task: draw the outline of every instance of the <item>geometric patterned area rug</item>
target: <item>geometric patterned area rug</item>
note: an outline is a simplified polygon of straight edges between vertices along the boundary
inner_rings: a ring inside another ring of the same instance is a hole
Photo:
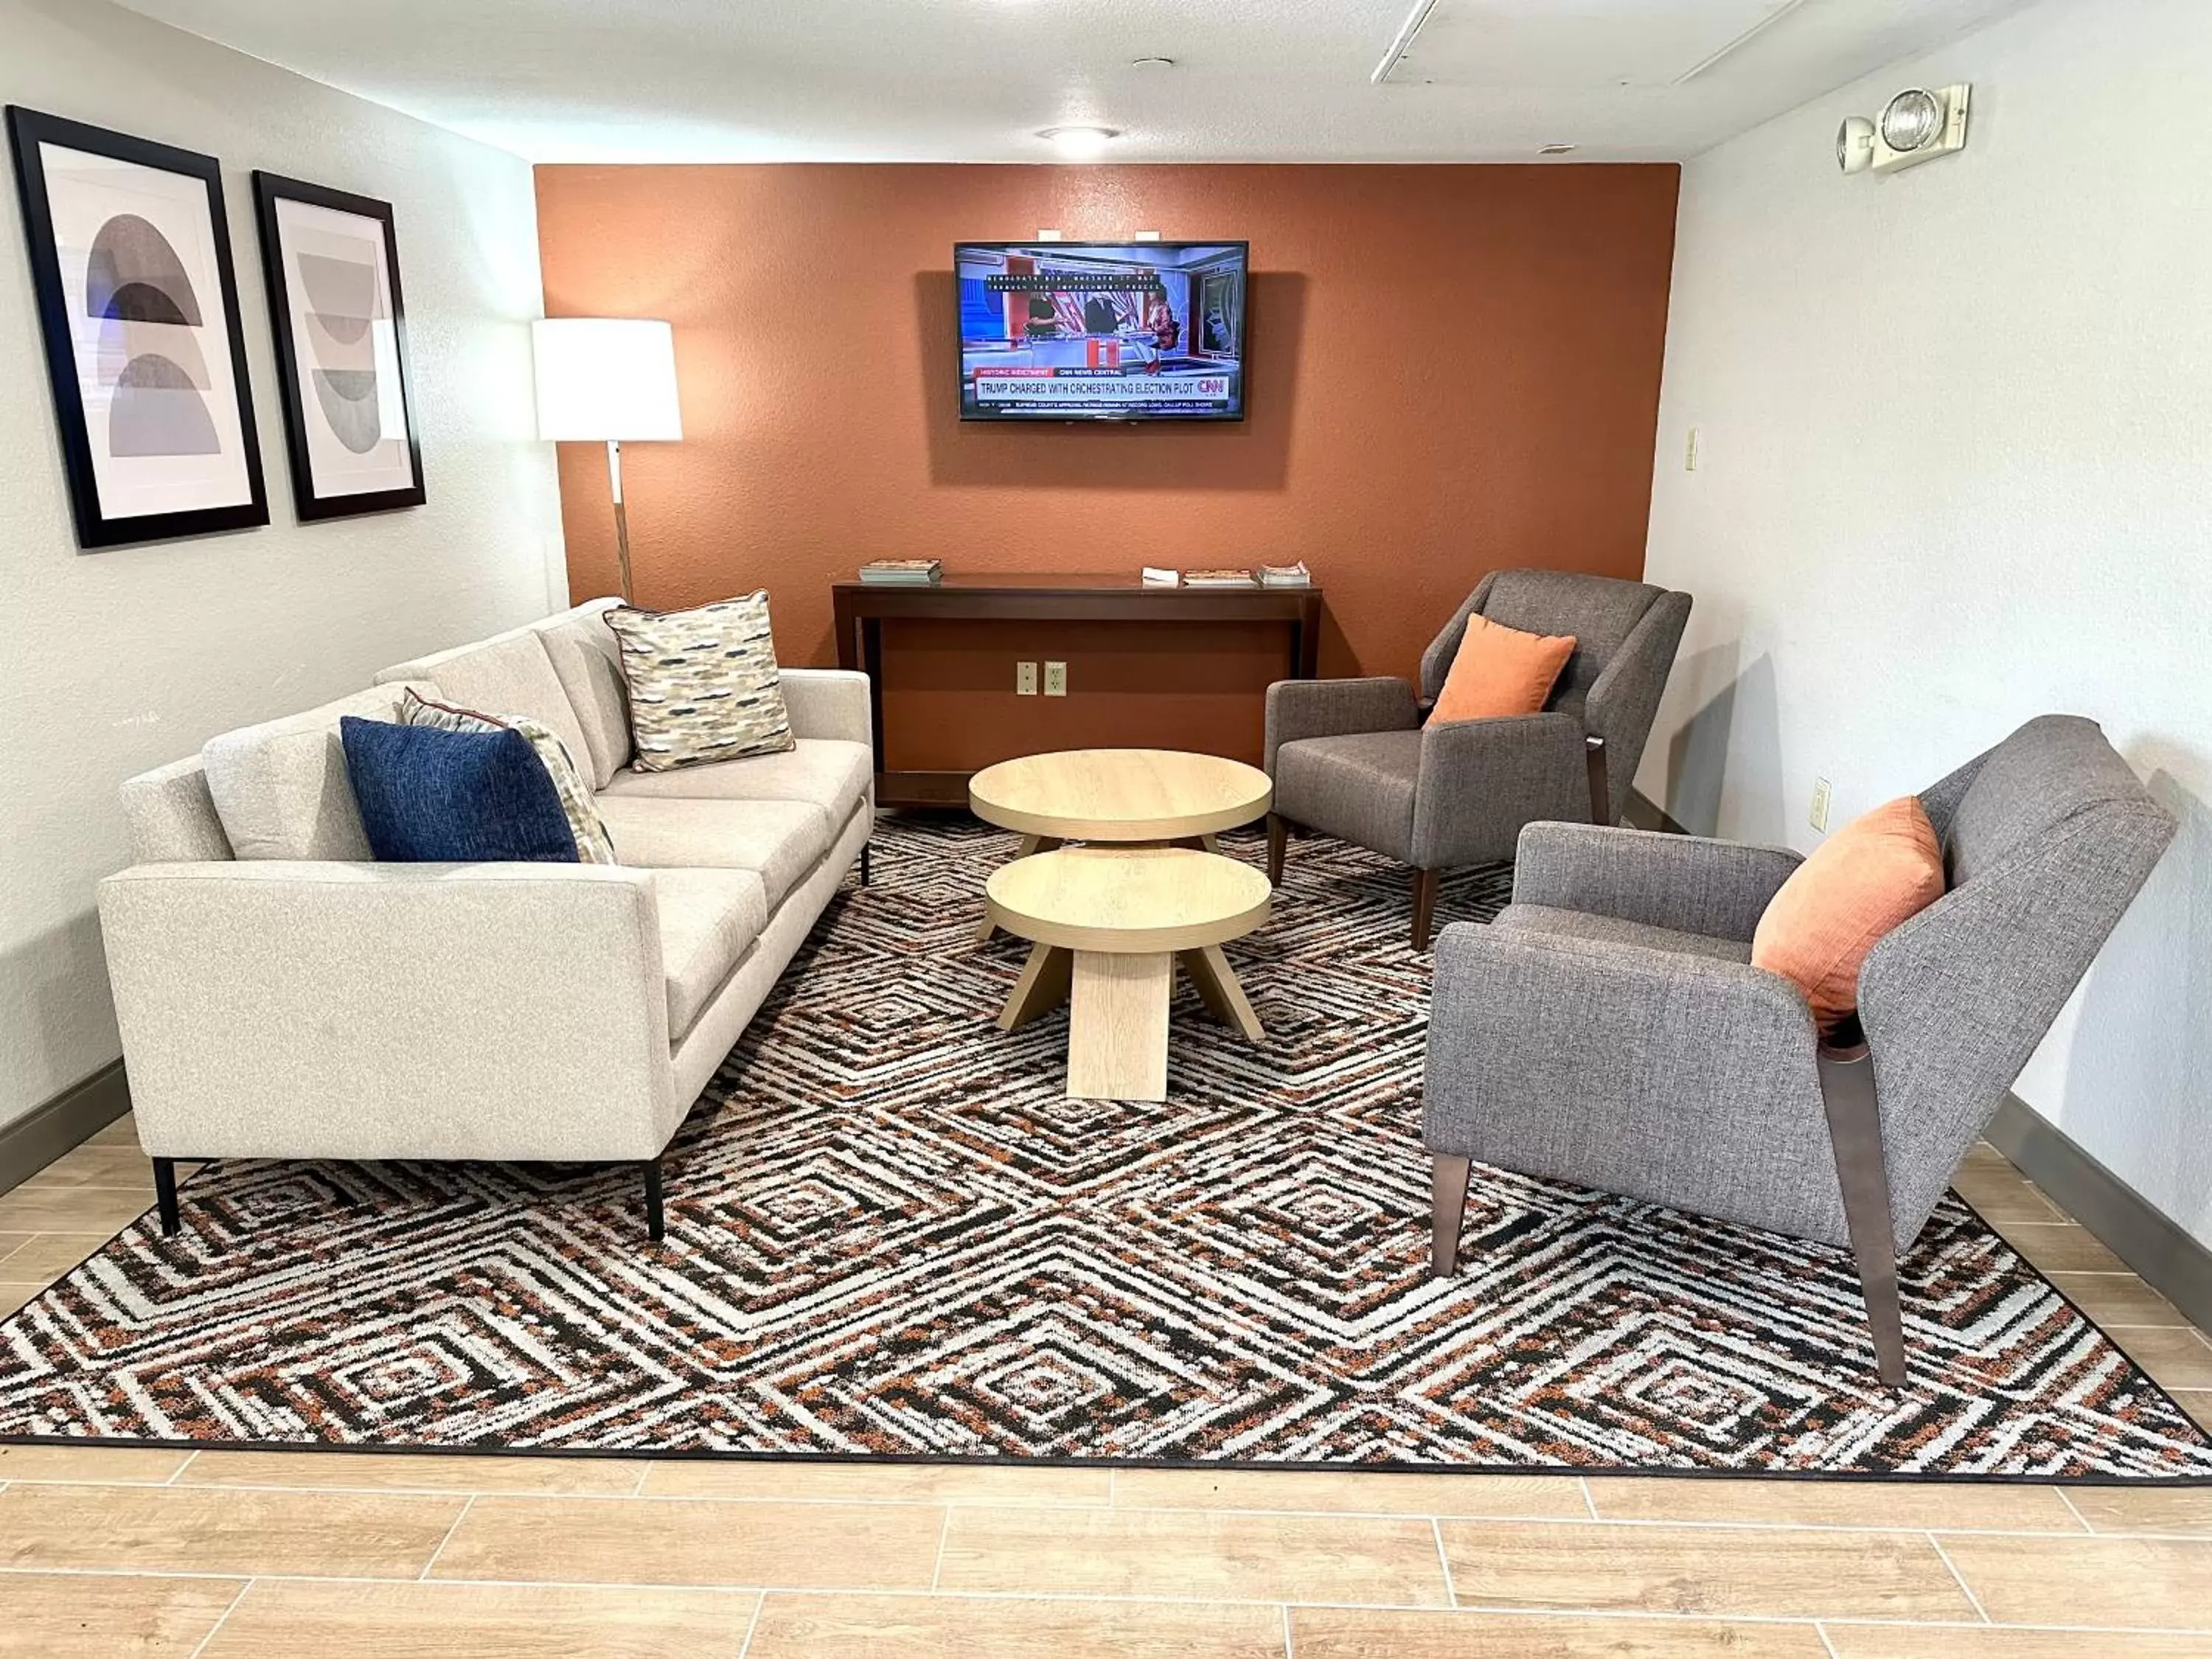
[[[2181,1481],[2212,1478],[2212,1443],[2127,1358],[1955,1197],[1947,1199],[1902,1267],[1910,1380],[1894,1392],[1876,1382],[1853,1268],[1844,1254],[1589,1191],[1477,1168],[1458,1279],[1428,1278],[1427,1165],[1418,1135],[1429,960],[1410,952],[1405,876],[1352,848],[1301,840],[1268,927],[1229,949],[1270,1037],[1248,1047],[1178,988],[1164,1104],[1066,1098],[1064,1012],[1006,1035],[993,1023],[1026,946],[973,944],[982,882],[1014,839],[963,822],[893,821],[881,830],[872,886],[842,896],[683,1128],[668,1164],[668,1242],[646,1241],[635,1170],[563,1166],[217,1163],[188,1183],[178,1238],[143,1220],[0,1325],[0,1439],[585,1454],[1136,1462],[1403,1468]],[[1506,897],[1510,872],[1491,870],[1447,884],[1441,920],[1483,920]]]

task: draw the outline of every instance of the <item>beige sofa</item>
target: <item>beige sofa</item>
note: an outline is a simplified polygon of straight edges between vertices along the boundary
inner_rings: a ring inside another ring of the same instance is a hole
[[[164,1230],[178,1226],[173,1162],[212,1158],[623,1161],[643,1165],[650,1234],[661,1236],[659,1155],[856,860],[863,879],[873,810],[873,761],[866,677],[836,671],[784,670],[794,750],[656,775],[633,770],[623,685],[602,599],[525,628],[385,671],[374,689],[311,711],[211,738],[198,756],[127,781],[121,792],[136,862],[100,884],[99,907],[139,1137],[155,1165]],[[590,775],[622,865],[373,863],[337,737],[342,714],[390,719],[407,685],[429,697],[544,720]]]

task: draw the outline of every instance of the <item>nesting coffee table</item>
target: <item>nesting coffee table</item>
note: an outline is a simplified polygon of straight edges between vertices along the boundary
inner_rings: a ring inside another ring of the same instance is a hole
[[[1261,871],[1214,851],[1213,834],[1263,816],[1272,799],[1271,781],[1256,769],[1219,757],[1162,750],[1103,749],[1024,757],[979,772],[970,782],[970,805],[979,817],[1024,836],[1021,855],[988,878],[983,938],[1000,927],[1034,943],[999,1021],[1009,1030],[1066,1002],[1071,1006],[1067,1092],[1089,1098],[1164,1099],[1169,1001],[1177,963],[1189,974],[1208,1011],[1256,1043],[1265,1033],[1220,946],[1265,923],[1272,890]]]
[[[1272,802],[1272,783],[1267,774],[1243,763],[1209,755],[1158,750],[1115,749],[1062,751],[1021,757],[996,764],[975,775],[969,786],[970,808],[978,817],[1024,836],[1018,856],[1025,857],[1073,842],[1118,844],[1185,842],[1213,853],[1215,834],[1262,817]],[[997,925],[987,915],[978,939],[988,940]]]

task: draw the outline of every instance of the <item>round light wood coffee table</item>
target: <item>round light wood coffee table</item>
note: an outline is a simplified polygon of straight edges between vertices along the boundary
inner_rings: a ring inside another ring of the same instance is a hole
[[[1067,1001],[1071,1006],[1066,1092],[1075,1097],[1156,1101],[1165,1099],[1169,1000],[1177,962],[1189,973],[1208,1011],[1256,1043],[1264,1032],[1220,946],[1261,927],[1268,917],[1271,890],[1262,872],[1232,859],[1181,847],[1082,847],[1019,858],[990,876],[986,902],[993,923],[1036,943],[999,1020],[1009,1030]]]
[[[1145,749],[1097,749],[1039,754],[1003,762],[975,774],[969,783],[969,805],[977,817],[1023,835],[1020,858],[1050,850],[1067,842],[1116,843],[1189,842],[1213,853],[1215,834],[1263,817],[1272,803],[1272,783],[1266,773],[1243,763],[1212,755]],[[989,939],[995,925],[986,916],[978,941]]]

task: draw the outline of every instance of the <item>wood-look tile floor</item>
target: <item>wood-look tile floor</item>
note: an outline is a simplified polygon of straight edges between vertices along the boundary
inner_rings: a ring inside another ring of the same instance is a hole
[[[723,1656],[723,1659],[1115,1655],[1146,1659],[1561,1659],[1601,1654],[1617,1659],[2097,1659],[2106,1655],[2212,1656],[2212,1491],[1599,1478],[723,1463],[0,1447],[0,1656],[199,1656],[201,1659],[438,1656]],[[1960,1172],[1960,1191],[2199,1417],[2212,1425],[2212,1343],[1986,1146]],[[150,1175],[126,1120],[0,1200],[0,1309],[18,1306],[151,1205]]]

